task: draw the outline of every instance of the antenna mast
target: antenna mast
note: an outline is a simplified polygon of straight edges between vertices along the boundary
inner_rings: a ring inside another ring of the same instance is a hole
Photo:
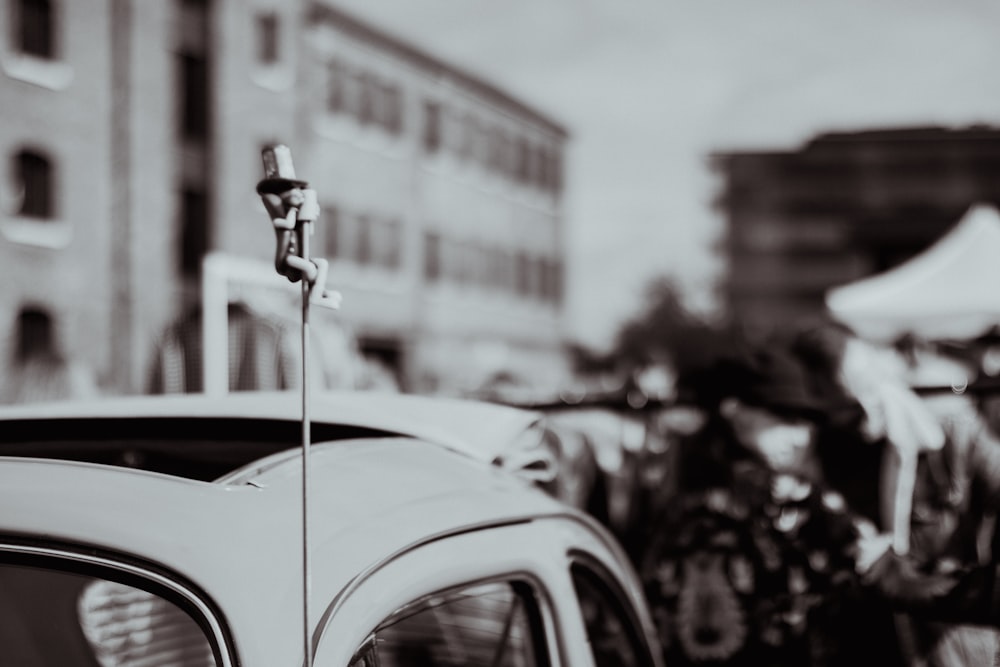
[[[328,294],[325,289],[328,264],[325,260],[310,258],[310,238],[313,232],[312,224],[318,219],[319,208],[315,190],[309,189],[307,182],[296,178],[290,150],[284,144],[263,149],[262,156],[265,177],[257,184],[257,190],[271,219],[276,236],[275,269],[292,283],[301,281],[302,295],[301,311],[302,453],[302,533],[303,633],[304,667],[312,667],[313,661],[309,614],[311,583],[309,536],[309,452],[311,440],[309,361],[309,314],[315,286],[319,288],[317,303],[335,308],[339,306],[338,299]]]

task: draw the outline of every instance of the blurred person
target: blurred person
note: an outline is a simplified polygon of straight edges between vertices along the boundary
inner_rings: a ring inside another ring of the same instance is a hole
[[[808,370],[788,348],[770,344],[720,362],[685,379],[705,410],[706,421],[700,432],[682,444],[678,487],[656,522],[657,540],[652,544],[641,568],[670,664],[793,665],[901,664],[893,633],[889,608],[862,588],[854,570],[857,541],[862,530],[875,534],[874,524],[851,510],[842,494],[830,487],[824,475],[821,436],[832,416],[857,405],[845,398],[816,392]]]
[[[866,537],[861,541],[859,571],[864,572],[864,583],[899,604],[910,589],[900,583],[911,570],[941,574],[956,567],[982,563],[992,558],[986,536],[995,531],[995,513],[1000,496],[1000,444],[969,399],[958,394],[919,398],[906,384],[907,368],[893,367],[891,358],[842,324],[823,322],[804,327],[794,334],[792,346],[813,371],[813,378],[834,392],[841,391],[857,399],[865,412],[859,429],[883,456],[879,482],[874,488],[878,498],[879,523],[887,535]],[[1000,647],[997,632],[986,628],[938,623],[925,616],[897,618],[897,626],[911,660],[932,666],[991,664]],[[928,580],[922,603],[910,596],[915,611],[934,602],[961,607],[967,597],[961,588],[948,589],[940,580]],[[939,620],[960,620],[958,615],[943,610]],[[886,552],[885,558],[877,568],[868,565]],[[843,465],[851,467],[850,457],[844,457]],[[870,494],[873,486],[864,484]]]

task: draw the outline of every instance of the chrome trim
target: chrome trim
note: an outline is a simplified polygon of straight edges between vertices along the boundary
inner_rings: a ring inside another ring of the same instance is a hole
[[[146,569],[104,557],[47,547],[4,543],[0,543],[0,551],[28,555],[53,557],[92,565],[97,565],[124,572],[151,581],[180,595],[198,611],[210,627],[222,662],[218,667],[233,667],[234,663],[229,652],[225,634],[215,614],[199,596],[170,578]]]
[[[618,548],[608,532],[595,519],[576,510],[565,510],[533,514],[517,515],[500,519],[488,520],[441,531],[410,543],[372,563],[352,577],[336,594],[320,615],[313,632],[313,648],[314,654],[318,653],[321,642],[333,617],[342,607],[348,597],[375,574],[391,563],[420,548],[439,541],[460,535],[513,525],[533,523],[540,520],[567,519],[581,525],[590,532],[614,554],[628,562],[622,550]],[[559,659],[562,663],[564,654],[559,653]],[[559,651],[566,651],[560,642]]]

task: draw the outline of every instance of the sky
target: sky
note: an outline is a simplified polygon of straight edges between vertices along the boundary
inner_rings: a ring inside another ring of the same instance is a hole
[[[331,0],[335,5],[506,90],[566,126],[571,136],[566,159],[565,218],[570,240],[567,249],[567,314],[571,338],[594,347],[607,347],[622,321],[639,311],[645,286],[656,276],[675,279],[692,309],[709,312],[718,308],[713,289],[725,267],[715,249],[725,222],[711,204],[722,183],[707,165],[710,153],[750,149],[793,150],[818,133],[920,125],[1000,124],[1000,1],[988,0],[526,0]]]

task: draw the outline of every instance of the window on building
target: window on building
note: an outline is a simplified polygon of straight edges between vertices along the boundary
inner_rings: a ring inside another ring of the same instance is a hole
[[[516,144],[516,153],[515,178],[522,183],[529,183],[531,174],[531,146],[525,138],[520,138]]]
[[[206,56],[187,53],[179,54],[180,96],[180,131],[182,139],[200,142],[207,141],[209,134],[209,107],[208,64]]]
[[[29,150],[24,150],[15,155],[15,173],[21,189],[21,204],[19,212],[20,216],[42,220],[52,219],[55,214],[55,201],[54,170],[48,158],[40,153]]]
[[[381,243],[382,247],[380,253],[380,263],[387,268],[392,269],[398,268],[401,264],[401,239],[402,227],[399,221],[394,219],[390,219],[382,222],[381,227],[383,237]]]
[[[450,109],[443,114],[442,123],[443,144],[445,149],[451,154],[456,155],[460,153],[462,146],[462,120],[458,113]]]
[[[426,150],[432,153],[439,150],[441,143],[441,107],[439,103],[431,101],[426,101],[424,105],[424,128],[423,143]]]
[[[273,12],[257,14],[255,22],[256,34],[257,58],[258,64],[269,65],[276,63],[279,59],[279,16]]]
[[[504,256],[502,250],[495,248],[489,248],[486,250],[487,256],[486,263],[488,271],[488,283],[491,288],[501,288],[504,284]]]
[[[473,281],[475,277],[475,268],[473,264],[473,257],[471,245],[463,241],[454,240],[447,245],[446,253],[446,265],[451,267],[449,274],[453,275],[458,283],[463,284]]]
[[[478,122],[473,122],[470,132],[474,133],[472,159],[476,162],[484,166],[489,166],[489,157],[491,149],[491,133],[487,126]]]
[[[355,261],[360,264],[367,264],[372,262],[372,221],[368,216],[362,215],[358,215],[355,220],[356,235],[355,254]]]
[[[343,81],[344,100],[343,111],[357,118],[360,112],[363,82],[361,73],[345,66]]]
[[[438,233],[429,231],[424,233],[424,275],[427,280],[436,281],[440,279],[441,275],[441,238]]]
[[[208,249],[209,203],[208,195],[205,191],[192,188],[186,188],[181,191],[180,208],[180,267],[182,275],[186,277],[196,277],[200,275],[202,260]]]
[[[176,0],[177,10],[175,15],[176,25],[174,36],[177,52],[196,54],[206,54],[210,48],[210,31],[211,26],[209,0]]]
[[[399,134],[402,129],[402,119],[403,115],[402,102],[402,95],[398,86],[391,84],[386,84],[383,88],[383,104],[382,123],[386,130],[393,134]]]
[[[531,274],[532,264],[526,252],[518,251],[515,257],[516,293],[525,296],[530,295],[532,283]]]
[[[346,78],[348,75],[346,68],[342,63],[336,60],[330,60],[327,65],[327,89],[326,102],[327,110],[334,113],[343,111],[346,107]]]
[[[506,250],[499,250],[497,260],[497,273],[498,287],[507,292],[515,293],[517,289],[517,262],[515,254]]]
[[[370,124],[375,122],[377,117],[379,91],[377,82],[373,76],[366,72],[358,74],[358,87],[359,97],[357,114],[359,122],[363,124]]]
[[[14,29],[13,42],[22,53],[40,58],[51,59],[55,58],[55,11],[52,0],[14,0],[14,20],[12,24]]]
[[[53,320],[48,310],[38,306],[23,306],[18,314],[16,324],[14,357],[17,362],[24,363],[32,360],[51,356],[56,354]]]
[[[489,249],[479,243],[472,244],[473,261],[473,265],[475,273],[475,280],[477,284],[482,286],[487,287],[491,284],[492,279],[490,262],[491,256]]]
[[[548,151],[544,146],[536,145],[533,149],[531,154],[532,158],[531,163],[531,178],[532,184],[540,189],[544,189],[548,187]]]
[[[531,287],[530,291],[531,295],[539,299],[544,299],[546,295],[546,260],[540,257],[534,258],[530,261],[531,271]]]
[[[537,264],[537,269],[538,273],[537,296],[543,301],[548,302],[551,298],[551,286],[550,281],[552,276],[550,268],[551,261],[543,257],[538,259]]]
[[[562,300],[563,268],[561,262],[553,259],[546,263],[546,270],[547,276],[546,280],[547,288],[547,292],[546,296],[548,301],[556,305],[560,304]]]
[[[542,145],[537,148],[536,161],[536,183],[539,188],[543,190],[550,190],[550,153],[548,149]]]
[[[475,154],[478,127],[478,123],[474,115],[470,112],[465,114],[461,120],[461,138],[458,153],[462,158],[472,158]]]
[[[489,131],[487,166],[501,173],[505,171],[504,165],[505,161],[505,153],[507,146],[508,139],[506,134],[502,129],[495,127]]]
[[[549,175],[549,182],[551,190],[558,194],[561,190],[563,186],[563,167],[561,155],[555,150],[550,154]]]

